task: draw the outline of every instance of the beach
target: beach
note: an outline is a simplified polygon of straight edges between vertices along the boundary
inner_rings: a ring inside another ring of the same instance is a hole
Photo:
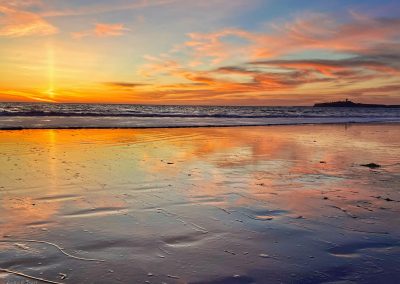
[[[132,129],[46,129],[0,130],[0,283],[266,283],[398,283],[400,278],[400,123],[296,125],[267,126]]]

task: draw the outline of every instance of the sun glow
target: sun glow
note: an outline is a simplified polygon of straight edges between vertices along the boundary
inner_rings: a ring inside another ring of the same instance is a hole
[[[10,1],[0,0],[0,101],[45,101],[63,103],[105,103],[221,105],[310,105],[323,101],[351,100],[367,103],[399,104],[400,68],[397,63],[400,53],[395,47],[400,44],[400,19],[396,9],[375,9],[394,1],[384,0],[376,4],[371,0],[367,0],[364,8],[345,5],[332,5],[332,12],[306,1],[287,9],[287,17],[276,14],[284,5],[277,1],[247,1],[243,0],[195,1],[162,0],[144,1],[94,1],[88,0],[60,1],[30,0]],[[253,11],[270,11],[261,14],[255,17]],[[160,18],[155,22],[146,20],[154,17]],[[168,7],[168,13],[159,7]],[[168,30],[168,37],[163,35]]]
[[[54,51],[54,46],[52,42],[47,43],[47,69],[48,85],[48,89],[44,92],[49,98],[50,99],[54,99],[55,95],[54,88],[54,76],[55,70]]]

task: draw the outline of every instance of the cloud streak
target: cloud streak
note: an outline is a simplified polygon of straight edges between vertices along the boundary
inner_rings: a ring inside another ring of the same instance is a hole
[[[188,33],[187,40],[167,54],[159,57],[147,56],[148,63],[143,66],[139,73],[155,80],[162,78],[178,81],[174,84],[165,84],[155,83],[154,92],[166,98],[176,97],[187,100],[201,98],[213,100],[219,99],[243,100],[247,98],[254,102],[257,96],[260,101],[267,100],[272,97],[276,99],[280,96],[294,100],[310,99],[317,94],[333,97],[344,95],[348,97],[366,95],[377,98],[384,92],[393,98],[399,92],[396,88],[400,83],[400,18],[373,18],[360,15],[352,12],[346,22],[340,22],[328,15],[322,14],[310,14],[285,23],[273,23],[271,31],[253,32],[237,28],[227,28],[209,33]],[[337,55],[338,59],[317,58],[295,59],[300,54],[305,51],[321,51]],[[234,65],[225,65],[233,61]],[[287,59],[288,54],[294,59]]]
[[[131,89],[139,87],[147,86],[147,84],[138,83],[124,82],[104,82],[103,84],[106,86],[114,88],[129,89]]]
[[[14,5],[5,5],[0,2],[0,37],[14,37],[33,36],[31,35],[40,36],[45,36],[54,34],[58,32],[58,29],[43,18],[35,13],[26,11],[19,9],[20,6]]]
[[[326,14],[311,14],[298,18],[293,21],[279,24],[275,23],[271,24],[272,30],[263,32],[252,32],[241,29],[225,29],[211,33],[188,33],[190,40],[185,42],[184,46],[193,52],[197,58],[212,58],[212,63],[219,63],[240,57],[252,59],[265,59],[308,50],[323,50],[356,54],[367,54],[375,52],[381,53],[389,46],[398,47],[400,30],[400,18],[376,18],[362,17],[352,12],[350,21],[343,23],[338,21]],[[227,41],[228,37],[244,41],[241,45],[235,45]]]
[[[95,27],[94,32],[97,36],[101,37],[114,36],[118,36],[122,35],[127,31],[129,31],[129,29],[125,27],[124,28],[124,24],[111,24],[98,23]]]
[[[120,1],[116,3],[113,1],[109,3],[105,4],[87,5],[79,8],[71,9],[60,9],[52,10],[46,9],[40,13],[40,15],[47,18],[50,17],[61,17],[82,16],[93,15],[121,11],[141,9],[166,5],[174,3],[180,0],[154,0],[150,1],[144,0],[139,0],[137,1]]]
[[[90,36],[103,37],[110,37],[121,36],[123,35],[130,30],[123,25],[125,24],[118,23],[114,24],[106,23],[96,23],[94,28],[92,29],[80,32],[74,32],[70,35],[74,38],[81,38]]]

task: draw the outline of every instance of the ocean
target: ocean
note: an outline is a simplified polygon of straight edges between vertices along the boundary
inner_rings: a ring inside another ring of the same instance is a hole
[[[173,127],[239,126],[313,124],[340,123],[366,123],[389,122],[400,122],[400,108],[365,108],[361,107],[353,108],[293,107],[238,106],[186,106],[176,105],[172,106],[160,105],[99,104],[64,104],[42,103],[0,103],[0,129],[49,128],[138,128]]]

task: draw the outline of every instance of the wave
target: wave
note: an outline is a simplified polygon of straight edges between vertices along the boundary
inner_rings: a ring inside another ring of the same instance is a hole
[[[363,123],[386,122],[400,122],[400,108],[324,108],[302,107],[222,106],[171,106],[137,105],[89,104],[64,104],[0,103],[0,129],[35,128],[136,128],[159,127],[185,127],[236,126],[291,124],[302,124],[311,123],[315,124],[332,123]]]
[[[369,114],[360,114],[348,116],[341,114],[330,114],[332,115],[311,113],[312,114],[291,114],[287,113],[277,114],[252,115],[240,114],[226,114],[222,113],[214,114],[187,114],[165,113],[110,113],[80,112],[57,112],[35,111],[31,111],[29,112],[0,112],[0,116],[8,116],[15,117],[13,116],[32,117],[44,117],[42,116],[57,117],[129,117],[150,118],[154,117],[186,118],[323,118],[327,117],[336,118],[346,117],[361,118],[365,117],[372,118],[379,118],[383,116],[378,114],[373,115]],[[396,118],[400,116],[395,114],[391,115],[389,114],[384,117]]]
[[[177,119],[173,117],[145,117],[141,118],[111,117],[65,117],[56,116],[52,117],[12,117],[2,120],[0,117],[0,129],[5,130],[34,129],[94,129],[117,128],[175,128],[216,127],[262,126],[279,125],[329,124],[377,123],[400,123],[400,118],[389,118],[385,117],[373,118],[353,117],[343,118],[283,118],[281,117],[275,118],[185,118]]]

